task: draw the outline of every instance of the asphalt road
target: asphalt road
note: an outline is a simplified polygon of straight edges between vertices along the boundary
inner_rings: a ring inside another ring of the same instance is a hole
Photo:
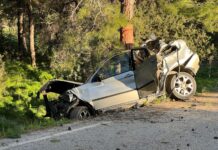
[[[218,95],[216,92],[215,94],[203,95],[196,97],[189,102],[163,102],[159,104],[153,104],[149,106],[138,109],[129,110],[124,112],[115,112],[107,114],[82,122],[77,122],[46,130],[34,132],[24,135],[19,139],[0,139],[0,150],[8,149],[13,150],[91,150],[132,150],[136,149],[143,150],[203,150],[218,150]]]

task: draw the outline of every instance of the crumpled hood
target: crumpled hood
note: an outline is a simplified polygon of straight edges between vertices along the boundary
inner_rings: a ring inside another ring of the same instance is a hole
[[[60,80],[54,79],[55,80],[51,80],[49,81],[41,87],[37,94],[37,97],[39,97],[40,93],[45,92],[47,93],[51,92],[59,94],[61,94],[68,90],[79,86],[83,84],[83,83],[76,82],[64,80]]]

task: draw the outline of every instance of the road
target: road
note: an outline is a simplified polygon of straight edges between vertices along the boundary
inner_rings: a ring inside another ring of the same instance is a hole
[[[194,97],[188,102],[167,101],[156,104],[151,104],[142,108],[119,112],[112,112],[81,122],[77,122],[46,130],[38,131],[23,135],[21,139],[0,139],[0,150],[10,149],[11,150],[103,150],[135,150],[133,149],[145,150],[218,150],[218,93],[211,93]]]

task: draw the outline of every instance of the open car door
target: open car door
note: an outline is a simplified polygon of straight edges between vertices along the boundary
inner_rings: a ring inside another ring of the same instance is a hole
[[[140,98],[144,98],[151,94],[157,93],[156,92],[157,88],[156,77],[157,64],[156,57],[155,55],[151,56],[147,50],[148,49],[142,48],[134,48],[136,49],[132,49],[131,52],[134,73],[136,86]]]

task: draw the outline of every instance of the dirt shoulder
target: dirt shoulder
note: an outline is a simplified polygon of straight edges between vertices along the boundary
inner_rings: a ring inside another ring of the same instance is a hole
[[[175,109],[190,109],[206,111],[211,111],[218,112],[218,92],[216,93],[202,93],[197,95],[193,97],[189,100],[185,102],[179,101],[168,101],[153,105],[151,106],[154,107],[158,108]]]

